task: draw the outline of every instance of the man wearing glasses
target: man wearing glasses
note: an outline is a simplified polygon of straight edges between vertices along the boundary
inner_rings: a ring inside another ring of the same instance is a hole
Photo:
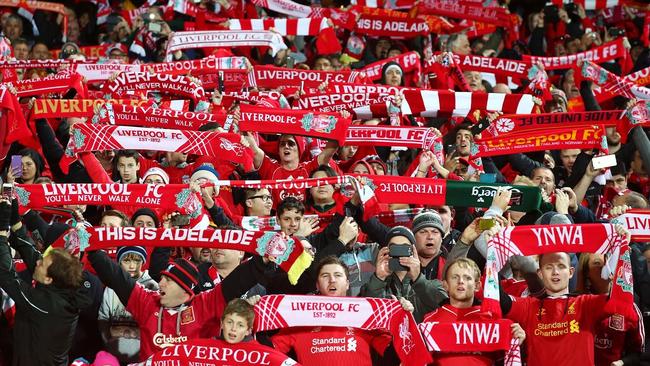
[[[246,216],[270,216],[273,203],[273,198],[269,190],[265,188],[257,189],[253,188],[251,189],[245,189],[244,192],[245,198],[243,202],[244,210]]]

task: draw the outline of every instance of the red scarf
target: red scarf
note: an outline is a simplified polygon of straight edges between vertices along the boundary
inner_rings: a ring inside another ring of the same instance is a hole
[[[173,345],[155,353],[146,361],[131,366],[165,365],[197,365],[204,364],[216,366],[229,366],[233,365],[246,366],[285,366],[289,365],[300,366],[300,364],[292,360],[285,355],[269,347],[262,345],[255,341],[243,342],[231,344],[219,339],[200,339],[196,340],[190,340],[180,345]]]
[[[291,238],[284,238],[281,233],[271,232],[255,232],[236,230],[223,230],[188,228],[147,228],[125,227],[83,227],[79,229],[71,229],[67,234],[60,237],[52,246],[56,247],[73,248],[78,245],[79,251],[90,251],[122,246],[145,245],[152,247],[189,247],[218,248],[244,251],[251,254],[274,258],[274,262],[278,264],[288,274],[290,282],[295,285],[299,277],[310,265],[313,260],[312,256],[306,252],[300,243]]]
[[[215,113],[217,114],[198,112],[186,112],[170,109],[154,108],[150,106],[141,107],[122,104],[116,104],[106,103],[92,119],[92,123],[105,123],[122,126],[135,126],[186,130],[197,131],[202,126],[208,123],[217,123],[222,127],[226,119],[226,112]]]
[[[251,0],[257,6],[263,7],[276,12],[298,18],[306,18],[312,16],[312,8],[308,6],[296,3],[290,0]]]
[[[603,10],[615,7],[626,1],[616,0],[574,0],[574,4],[583,6],[584,10]],[[552,0],[553,4],[556,6],[561,7],[564,5],[563,0]]]
[[[318,94],[302,96],[293,103],[295,107],[323,112],[332,112],[344,110],[352,111],[353,109],[379,103],[386,102],[391,96],[379,93],[329,93],[327,94]]]
[[[577,60],[587,60],[600,63],[619,58],[625,57],[627,53],[624,47],[622,38],[617,39],[590,50],[564,56],[550,57],[544,57],[525,55],[522,56],[523,61],[533,63],[542,62],[546,70],[568,69],[573,67],[576,63]]]
[[[198,217],[201,213],[201,202],[196,193],[190,190],[187,185],[177,184],[156,185],[140,184],[94,183],[56,184],[16,184],[15,195],[20,206],[25,209],[38,209],[49,206],[56,206],[64,204],[79,205],[99,205],[144,206],[164,212],[178,211],[193,218]]]
[[[363,14],[358,20],[354,32],[358,34],[362,34],[371,37],[411,38],[418,36],[423,36],[429,34],[430,32],[427,22],[424,20],[416,18],[409,18],[393,17],[382,15],[373,15]]]
[[[488,57],[484,57],[473,55],[460,55],[454,54],[453,56],[456,62],[463,71],[476,71],[490,73],[503,76],[510,76],[516,79],[526,79],[528,76],[528,71],[531,66],[530,62],[515,60]]]
[[[348,127],[351,122],[350,118],[344,118],[338,114],[315,114],[311,111],[293,110],[284,109],[274,110],[267,108],[256,107],[245,104],[241,106],[241,118],[239,122],[239,127],[241,131],[254,131],[264,133],[276,133],[280,132],[288,134],[307,136],[338,141],[341,146],[345,143],[346,133]]]
[[[485,7],[480,3],[469,1],[462,1],[428,0],[424,0],[417,5],[418,14],[428,14],[437,15],[461,19],[465,19],[474,20],[482,22],[488,22],[499,27],[510,28],[512,27],[511,19],[507,13],[505,8],[495,7]]]
[[[270,66],[255,66],[250,81],[250,86],[272,89],[282,86],[300,87],[307,88],[318,88],[323,82],[332,83],[337,83],[366,82],[365,78],[363,74],[357,71],[323,71],[309,70],[289,69]]]
[[[62,72],[57,74],[48,76],[44,78],[40,79],[21,80],[14,83],[17,90],[17,96],[20,97],[39,96],[43,94],[58,93],[62,94],[71,89],[75,89],[80,97],[85,97],[86,93],[86,87],[82,80],[82,76],[76,73]]]
[[[393,346],[402,363],[406,365],[420,365],[432,362],[431,356],[428,352],[411,313],[404,310],[398,300],[375,298],[338,297],[320,296],[273,295],[262,297],[261,301],[255,305],[255,331],[257,332],[289,327],[315,326],[351,327],[369,330],[380,329],[389,330],[393,336]]]
[[[510,366],[521,365],[518,340],[511,337],[511,326],[513,322],[507,319],[499,319],[495,320],[481,320],[450,322],[424,322],[417,325],[427,345],[428,351],[450,353],[485,352],[506,351],[506,358],[505,365]]]
[[[35,68],[58,68],[64,65],[69,65],[82,61],[75,61],[59,59],[49,59],[47,60],[0,60],[0,69],[17,69],[24,68],[28,69]]]
[[[32,120],[43,118],[56,118],[79,117],[93,117],[95,107],[103,106],[105,103],[122,104],[128,104],[132,106],[146,106],[152,104],[151,100],[130,99],[113,99],[109,100],[101,99],[35,99],[33,108],[29,117]]]
[[[347,131],[346,144],[358,146],[398,146],[429,150],[433,150],[435,146],[437,151],[442,151],[442,142],[441,138],[434,134],[432,129],[423,127],[404,127],[382,126],[363,126],[350,126]]]
[[[241,136],[237,134],[180,130],[143,128],[123,126],[116,126],[78,123],[74,125],[70,133],[70,138],[66,151],[66,155],[61,159],[60,166],[66,172],[75,154],[83,152],[130,149],[142,150],[180,152],[208,156],[218,156],[224,160],[243,164],[249,168],[252,164],[251,151],[240,144]]]
[[[24,117],[22,109],[16,96],[5,86],[0,87],[0,109],[2,112],[0,115],[0,158],[4,159],[12,144],[17,141],[21,141],[23,145],[33,147],[39,146],[38,142],[30,130]]]
[[[598,125],[581,127],[555,128],[548,130],[534,130],[523,133],[511,134],[507,134],[498,137],[482,139],[472,143],[471,152],[472,158],[484,157],[525,152],[574,148],[576,149],[599,148],[603,151],[607,149],[605,137],[605,132],[603,126]]]
[[[526,256],[554,252],[582,252],[589,253],[610,254],[618,260],[609,300],[606,308],[611,314],[618,313],[636,322],[637,315],[633,308],[633,287],[629,245],[625,238],[617,234],[612,224],[574,224],[570,225],[520,226],[509,227],[495,236],[488,244],[486,270],[486,282],[484,286],[484,300],[482,304],[483,311],[489,311],[500,316],[498,277],[498,273],[512,255],[522,255]]]
[[[205,99],[205,92],[202,86],[186,76],[182,75],[157,74],[153,74],[146,72],[132,72],[130,73],[121,73],[113,80],[105,83],[102,89],[105,93],[114,96],[122,96],[127,94],[127,91],[159,91],[182,96],[193,101],[195,104],[200,100]]]

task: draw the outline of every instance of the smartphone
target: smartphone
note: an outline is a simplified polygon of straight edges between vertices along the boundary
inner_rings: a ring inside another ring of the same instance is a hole
[[[479,229],[482,230],[488,230],[492,228],[496,223],[496,220],[493,218],[480,218],[479,221]]]
[[[171,218],[171,225],[174,226],[180,227],[184,226],[188,226],[190,223],[190,219],[188,215],[177,215]]]
[[[148,25],[148,30],[153,33],[156,34],[157,34],[161,33],[162,27],[162,26],[160,23],[156,22],[150,22]]]
[[[508,205],[512,206],[521,204],[523,199],[523,193],[518,191],[513,191],[515,190],[511,191],[511,198]]]
[[[592,165],[595,170],[597,170],[614,166],[618,165],[617,164],[616,158],[614,154],[598,156],[592,158]],[[13,160],[12,163],[13,165]]]
[[[10,166],[11,172],[14,178],[21,178],[23,174],[22,167],[22,156],[20,155],[12,155],[11,160],[11,164]]]
[[[218,76],[218,89],[222,96],[225,91],[224,80],[224,73],[223,71],[219,71]]]
[[[401,265],[398,258],[412,256],[412,246],[408,245],[391,245],[389,248],[389,257],[390,255],[389,264],[389,270],[394,271],[408,271],[408,267]]]
[[[287,68],[294,68],[295,62],[294,58],[290,56],[287,56],[286,65]]]
[[[3,185],[2,183],[2,192],[1,194],[3,199],[5,199],[11,201],[13,198],[13,184],[4,183]]]

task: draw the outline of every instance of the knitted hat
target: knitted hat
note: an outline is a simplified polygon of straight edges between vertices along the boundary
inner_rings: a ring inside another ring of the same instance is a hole
[[[568,215],[558,213],[554,211],[550,211],[545,213],[535,221],[535,225],[547,225],[568,224],[574,224],[573,219]]]
[[[175,282],[189,294],[192,296],[194,295],[194,289],[198,283],[198,277],[199,273],[196,266],[184,258],[178,258],[172,263],[170,263],[166,270],[162,271],[161,274],[167,276]]]
[[[169,184],[169,176],[163,169],[156,167],[152,167],[145,172],[142,178],[142,182],[146,181],[147,177],[151,175],[157,175],[161,176],[162,179],[164,184]]]
[[[407,227],[401,226],[395,226],[388,231],[385,238],[385,243],[387,244],[389,243],[391,238],[398,236],[402,236],[407,238],[411,244],[411,245],[415,245],[415,238],[411,230],[410,231]]]
[[[158,216],[152,209],[148,208],[144,208],[138,209],[131,217],[131,221],[134,222],[136,218],[143,215],[151,217],[154,221],[155,227],[159,227],[159,220]]]
[[[412,224],[412,232],[415,233],[424,228],[431,227],[436,229],[440,231],[441,235],[444,235],[444,231],[442,222],[441,218],[437,212],[431,211],[424,211],[414,217]]]
[[[116,259],[117,257],[117,262],[120,263],[124,256],[131,253],[136,254],[142,257],[143,263],[143,264],[146,263],[147,259],[147,253],[145,248],[141,246],[123,246],[125,247],[121,247],[117,250]]]
[[[190,178],[190,181],[194,181],[199,179],[204,178],[214,183],[218,183],[219,179],[219,173],[210,165],[205,164],[195,169]]]

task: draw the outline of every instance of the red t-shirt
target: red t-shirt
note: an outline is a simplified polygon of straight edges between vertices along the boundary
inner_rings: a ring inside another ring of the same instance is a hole
[[[313,158],[310,162],[301,162],[295,170],[288,170],[282,167],[277,161],[272,159],[265,155],[259,170],[260,177],[264,180],[279,180],[284,179],[288,180],[309,178],[309,173],[319,166],[318,157]],[[278,189],[272,191],[274,207],[286,197],[293,196],[304,202],[306,190],[304,189],[286,188],[288,189]],[[340,173],[336,165],[331,159],[329,164],[339,175]]]
[[[597,324],[594,343],[595,343],[595,350],[596,366],[610,366],[612,362],[616,361],[621,359],[624,351],[631,352],[642,352],[642,346],[644,341],[643,316],[639,313],[639,322],[634,322],[624,318],[618,314],[605,318]],[[634,305],[636,311],[639,312],[637,306]]]
[[[371,348],[382,355],[393,339],[387,331],[372,331],[343,327],[295,327],[281,330],[278,334],[271,338],[275,349],[285,354],[294,349],[298,362],[304,365],[317,366],[324,365],[331,366],[335,365],[372,366],[370,352]]]
[[[603,309],[607,300],[607,295],[581,295],[576,297],[563,297],[538,299],[532,297],[522,298],[513,298],[512,307],[506,317],[520,324],[525,331],[527,336],[526,341],[529,366],[594,365],[594,337],[596,325],[605,317]]]
[[[217,337],[220,332],[220,317],[226,305],[220,286],[218,285],[212,289],[202,292],[195,297],[187,308],[180,312],[166,309],[161,309],[159,292],[145,289],[141,286],[135,286],[131,294],[126,308],[132,315],[140,327],[140,360],[144,361],[155,352],[160,351],[164,345],[181,343],[192,339]],[[158,320],[162,310],[161,329],[158,329]],[[177,333],[177,323],[180,329],[180,334]]]
[[[465,353],[441,353],[433,352],[434,362],[429,365],[436,366],[454,366],[458,365],[469,366],[491,366],[498,357],[498,352],[488,353],[471,352]],[[426,315],[423,322],[448,322],[485,320],[490,318],[485,313],[481,313],[480,306],[475,306],[468,308],[457,308],[449,304],[440,307],[434,311]]]

